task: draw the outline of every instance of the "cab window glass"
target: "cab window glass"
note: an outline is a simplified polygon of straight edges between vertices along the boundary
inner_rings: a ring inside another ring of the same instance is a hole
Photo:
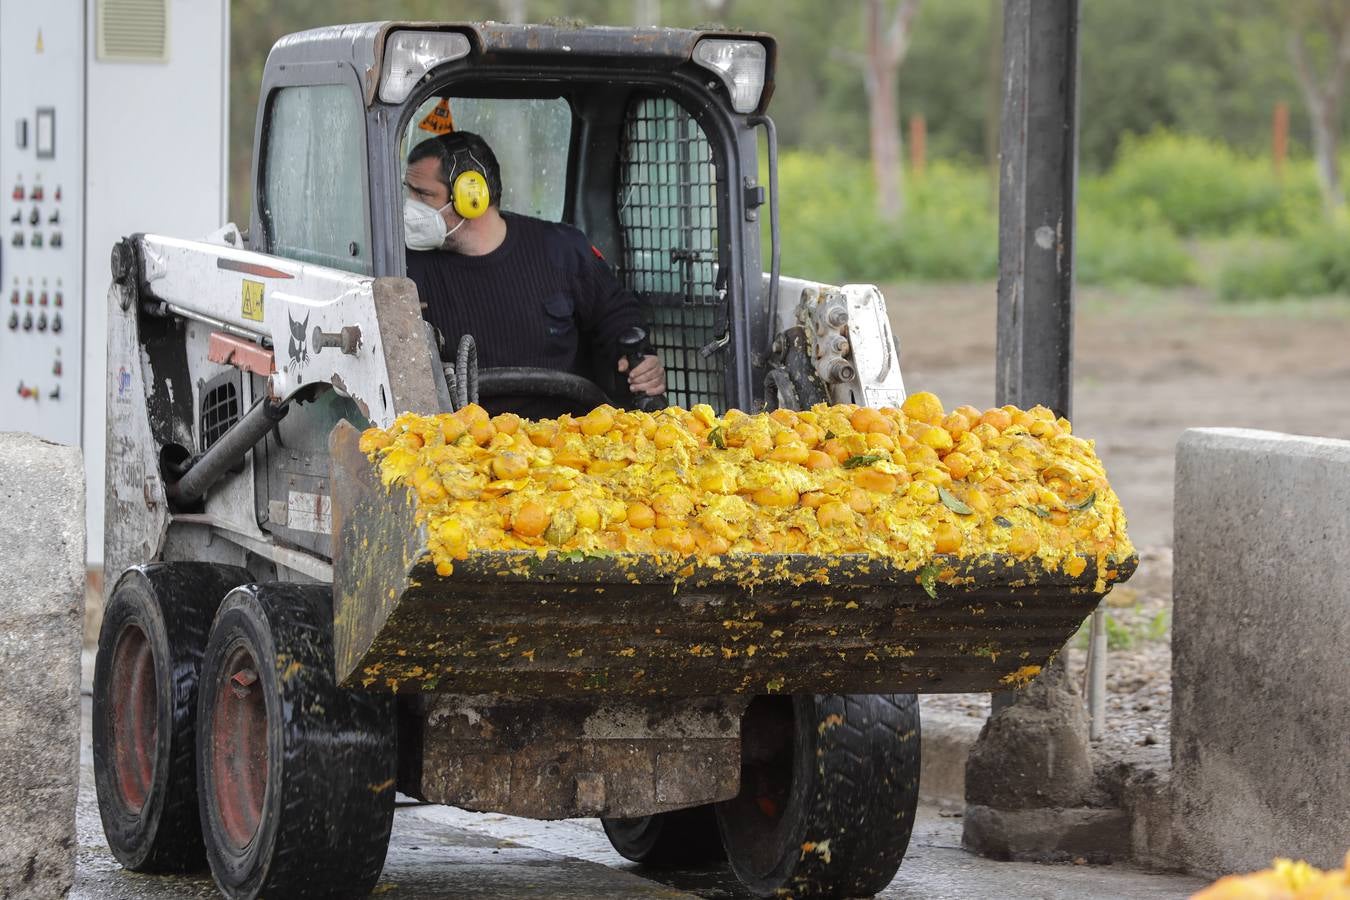
[[[501,170],[503,186],[502,209],[552,221],[561,221],[565,199],[567,165],[572,126],[572,114],[569,104],[561,98],[541,99],[432,98],[424,103],[411,120],[400,156],[404,163],[413,147],[449,126],[480,135],[494,151]]]
[[[361,104],[353,89],[343,84],[284,87],[273,95],[267,133],[262,219],[271,251],[280,256],[363,274],[372,273],[364,192],[364,124]]]

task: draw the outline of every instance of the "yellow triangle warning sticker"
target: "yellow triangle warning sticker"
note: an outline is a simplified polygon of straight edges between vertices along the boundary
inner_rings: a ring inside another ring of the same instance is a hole
[[[455,131],[448,98],[443,97],[431,113],[426,116],[419,124],[419,128],[439,135]]]
[[[44,53],[44,43],[41,29],[39,28],[37,35],[35,53]]]

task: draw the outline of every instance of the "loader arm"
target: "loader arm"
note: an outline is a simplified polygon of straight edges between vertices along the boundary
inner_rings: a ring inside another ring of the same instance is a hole
[[[353,400],[370,423],[385,426],[400,412],[434,410],[441,405],[435,379],[437,368],[413,283],[407,278],[374,278],[285,258],[203,242],[149,234],[133,238],[139,266],[140,300],[152,312],[198,322],[209,329],[210,360],[266,376],[268,396],[283,403],[316,382],[323,382]]]
[[[114,578],[124,568],[161,555],[171,541],[212,549],[218,561],[242,566],[245,552],[269,560],[279,576],[328,581],[329,490],[326,454],[306,453],[305,446],[326,446],[327,429],[340,417],[362,424],[387,425],[401,412],[440,410],[445,381],[411,280],[400,278],[374,278],[216,243],[147,234],[126,238],[115,248],[109,304],[109,426],[105,565]],[[200,499],[184,504],[175,479],[230,442],[245,451],[219,466],[223,474]],[[265,427],[239,442],[237,430],[265,403],[278,411],[301,406],[280,429]],[[224,537],[235,550],[226,552],[213,537]]]

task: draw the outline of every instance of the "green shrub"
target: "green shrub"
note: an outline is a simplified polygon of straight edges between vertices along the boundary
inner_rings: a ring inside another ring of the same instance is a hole
[[[1158,132],[1126,143],[1116,166],[1105,175],[1081,178],[1076,278],[1083,284],[1139,283],[1160,286],[1191,285],[1199,280],[1193,235],[1206,235],[1207,245],[1227,246],[1235,238],[1269,237],[1277,249],[1251,253],[1221,268],[1217,280],[1224,298],[1347,292],[1347,228],[1328,227],[1311,162],[1290,162],[1283,182],[1274,178],[1269,159],[1242,156],[1224,145],[1199,138]],[[784,273],[832,283],[988,279],[998,276],[997,185],[987,169],[939,160],[931,162],[923,176],[905,178],[905,211],[900,223],[884,223],[877,215],[870,163],[844,153],[782,152],[779,169]],[[763,217],[766,252],[768,215]]]
[[[836,154],[817,154],[795,151],[782,154],[779,167],[784,272],[827,282],[878,282],[906,278],[937,280],[990,278],[997,273],[997,217],[988,176],[982,171],[937,161],[921,178],[907,178],[905,214],[899,223],[884,223],[877,214],[870,167],[864,162]]]
[[[1328,225],[1318,229],[1311,229],[1300,236],[1261,251],[1236,254],[1221,267],[1218,282],[1219,295],[1223,300],[1236,301],[1334,295],[1350,295],[1350,228],[1343,225]]]
[[[1181,235],[1291,234],[1321,215],[1321,203],[1315,174],[1309,162],[1288,163],[1283,181],[1275,178],[1270,158],[1245,156],[1225,144],[1199,137],[1158,131],[1144,137],[1126,136],[1113,169],[1096,179],[1088,179],[1082,196],[1095,210],[1118,224],[1141,225],[1163,220]]]
[[[1184,244],[1170,227],[1163,223],[1130,226],[1115,225],[1094,214],[1080,216],[1078,233],[1077,264],[1078,281],[1087,284],[1114,284],[1130,282],[1160,286],[1177,286],[1195,283],[1194,263]]]

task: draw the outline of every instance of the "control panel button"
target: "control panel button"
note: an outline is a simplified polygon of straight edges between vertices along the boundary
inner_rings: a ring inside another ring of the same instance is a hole
[[[34,232],[31,241],[31,246],[34,248],[41,248],[43,245],[43,235],[39,232]]]
[[[61,232],[57,231],[52,233],[50,239],[50,246],[54,248],[58,248],[63,246],[63,238]]]
[[[37,322],[37,330],[40,332],[46,332],[48,325],[48,319],[45,312],[39,314]]]
[[[31,312],[26,312],[23,319],[22,324],[23,330],[27,331],[31,331],[33,326],[33,318]]]
[[[37,207],[35,205],[31,210],[28,219],[30,225],[38,225],[41,219],[40,213]]]
[[[30,287],[25,294],[25,304],[31,306],[34,302],[34,295],[33,291]]]
[[[58,383],[48,395],[50,400],[60,400],[60,386]]]
[[[12,311],[8,321],[8,326],[11,331],[17,330],[20,320],[17,311]]]
[[[12,305],[18,305],[20,302],[20,293],[17,287],[11,292],[10,300]]]
[[[53,198],[55,202],[60,202],[62,198],[62,193],[61,186],[57,185],[55,189]]]
[[[53,209],[47,221],[49,225],[60,224],[60,216],[59,209]]]
[[[12,199],[16,201],[23,201],[25,198],[25,191],[21,183],[16,183],[12,192]]]
[[[21,210],[16,210],[10,219],[10,224],[22,225],[23,217]]]
[[[15,231],[11,239],[12,246],[19,248],[23,247],[25,242],[24,241],[23,232]]]
[[[44,199],[44,190],[42,184],[35,184],[30,195],[30,199],[36,201],[40,201]]]
[[[62,362],[58,357],[53,363],[52,374],[58,377],[62,376]],[[59,330],[54,321],[53,330]]]
[[[44,307],[48,305],[49,297],[47,291],[43,290],[39,297],[39,305]]]
[[[55,293],[54,298],[54,305],[59,308],[63,306],[63,295],[62,291],[58,289]]]
[[[59,313],[53,315],[51,326],[52,332],[55,334],[61,332],[63,327],[62,319]]]

